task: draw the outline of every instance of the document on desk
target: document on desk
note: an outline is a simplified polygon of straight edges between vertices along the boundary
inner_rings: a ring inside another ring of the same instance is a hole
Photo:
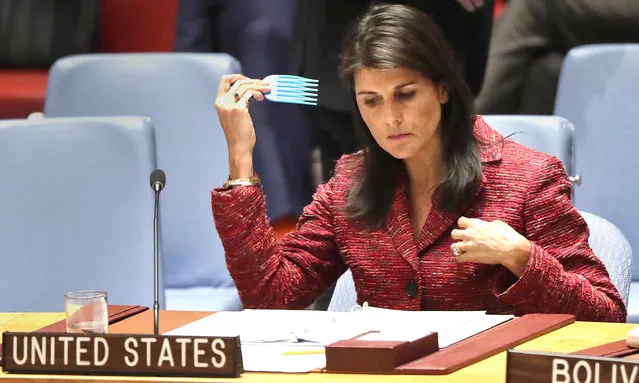
[[[353,313],[304,310],[246,310],[237,312],[219,312],[172,331],[166,335],[234,336],[239,334],[242,344],[257,343],[267,343],[294,344],[306,341],[321,345],[326,345],[342,339],[353,337],[369,330],[366,324],[360,322],[358,317]]]
[[[244,366],[246,371],[279,372],[306,372],[325,367],[325,356],[322,351],[324,346],[339,340],[352,338],[370,331],[379,331],[374,338],[412,341],[431,332],[438,332],[439,347],[443,348],[511,319],[513,315],[488,315],[483,311],[405,311],[366,307],[361,310],[354,312],[337,312],[302,310],[246,310],[238,312],[219,312],[169,332],[165,335],[218,336],[240,336]]]
[[[248,371],[261,372],[285,372],[302,373],[326,367],[324,346],[338,340],[357,336],[365,331],[350,313],[343,313],[303,310],[245,310],[240,312],[219,312],[167,333],[167,335],[218,336],[240,336],[244,369]]]
[[[437,332],[439,347],[444,348],[512,319],[514,315],[487,315],[485,311],[405,311],[384,309],[372,307],[364,307],[361,312],[366,314],[366,320],[370,321],[369,327],[377,329],[382,333],[392,334],[399,340],[417,339],[429,332]]]
[[[260,372],[275,372],[304,373],[323,368],[326,366],[326,361],[325,350],[323,346],[313,345],[286,345],[274,343],[268,344],[242,344],[242,357],[245,371]]]

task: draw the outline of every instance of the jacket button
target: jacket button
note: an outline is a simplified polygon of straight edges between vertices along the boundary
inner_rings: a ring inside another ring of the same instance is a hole
[[[406,284],[405,288],[405,292],[408,297],[416,297],[418,292],[418,283],[415,281],[411,281]]]

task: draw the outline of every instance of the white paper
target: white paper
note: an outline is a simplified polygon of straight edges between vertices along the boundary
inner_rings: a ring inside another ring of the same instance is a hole
[[[375,308],[367,306],[356,312],[336,312],[305,310],[246,310],[239,312],[219,312],[171,331],[165,335],[200,336],[240,336],[244,364],[247,371],[299,372],[307,372],[317,368],[325,367],[325,354],[284,355],[287,348],[311,349],[326,345],[340,340],[352,338],[370,331],[377,331],[378,333],[367,335],[370,339],[385,340],[401,340],[412,341],[431,332],[438,332],[439,347],[443,348],[511,319],[513,315],[487,315],[482,311],[404,311]]]
[[[364,319],[369,322],[371,327],[377,327],[381,330],[386,328],[391,329],[412,331],[416,329],[423,329],[432,332],[440,332],[455,328],[476,318],[486,316],[485,311],[408,311],[385,309],[365,306],[360,313]]]
[[[304,310],[246,310],[239,312],[220,312],[206,317],[176,329],[165,335],[216,336],[235,336],[239,335],[242,343],[268,343],[272,342],[285,343],[297,343],[301,341],[309,341],[324,345],[343,339],[354,337],[368,331],[368,325],[350,313]]]
[[[376,322],[374,326],[381,329],[388,328],[387,332],[401,340],[413,339],[420,331],[425,334],[429,332],[438,332],[439,349],[444,348],[514,318],[514,315],[487,315],[485,311],[406,311],[383,309],[372,307],[363,307],[361,312],[372,315]]]
[[[252,344],[246,345],[242,344],[242,351],[243,362],[245,371],[260,372],[280,372],[303,373],[326,367],[326,359],[323,347],[314,345],[311,346],[270,344]],[[297,354],[290,354],[292,352]]]
[[[289,351],[304,352],[323,350],[323,346],[317,343],[300,341],[297,335],[301,335],[306,327],[312,324],[320,330],[329,327],[333,320],[333,315],[326,314],[347,314],[315,311],[245,310],[240,312],[218,312],[164,334],[166,335],[197,336],[240,336],[243,362],[245,371],[260,372],[278,372],[303,373],[325,367],[326,363],[325,353],[312,353],[293,355],[286,355]]]

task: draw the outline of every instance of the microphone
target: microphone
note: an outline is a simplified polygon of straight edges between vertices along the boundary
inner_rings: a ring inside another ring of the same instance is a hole
[[[154,315],[154,334],[159,335],[159,253],[158,249],[159,247],[158,243],[159,211],[159,196],[166,183],[166,174],[160,169],[156,169],[151,172],[150,179],[150,185],[155,193],[154,213],[153,226],[154,248],[154,301],[153,305]]]
[[[150,176],[150,183],[151,187],[154,191],[159,192],[164,188],[166,181],[166,176],[164,172],[160,169],[157,169],[153,170]]]

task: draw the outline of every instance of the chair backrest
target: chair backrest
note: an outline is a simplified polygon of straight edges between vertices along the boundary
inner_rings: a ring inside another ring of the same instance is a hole
[[[639,117],[639,44],[586,45],[571,50],[564,61],[560,76],[554,114],[567,118],[575,125],[575,145],[576,173],[582,177],[582,185],[575,189],[574,200],[578,209],[591,212],[612,222],[626,235],[632,247],[639,248],[639,221],[636,216],[639,211],[639,201],[636,197],[639,181],[635,176],[638,163],[636,146],[639,141],[639,131],[637,124]],[[634,262],[633,279],[639,281],[639,262]]]
[[[50,71],[45,110],[46,116],[72,116],[141,114],[152,118],[156,134],[158,166],[166,172],[167,182],[161,196],[162,212],[162,236],[161,240],[165,285],[172,288],[197,286],[230,287],[234,286],[226,267],[223,248],[215,230],[211,212],[210,190],[224,182],[228,176],[227,148],[214,103],[221,75],[240,72],[239,64],[230,56],[222,54],[141,53],[137,54],[109,54],[73,56],[59,60]]]
[[[109,303],[118,304],[135,304],[151,306],[153,302],[153,195],[148,179],[155,165],[153,128],[148,118],[136,117],[120,118],[83,118],[0,121],[0,173],[4,177],[0,195],[0,261],[3,271],[0,280],[0,311],[64,311],[64,292],[85,289],[107,290]]]
[[[533,116],[511,115],[491,115],[482,117],[492,127],[504,136],[508,136],[513,140],[523,145],[557,157],[562,161],[569,175],[573,175],[574,169],[573,125],[567,120],[563,118],[554,116]]]
[[[597,256],[606,266],[612,282],[618,290],[626,306],[629,298],[632,253],[630,246],[627,240],[618,228],[608,221],[593,214],[585,212],[579,212],[586,221],[590,230],[589,244]],[[330,303],[327,310],[331,311],[350,312],[357,304],[357,295],[351,271],[349,268],[337,281]]]
[[[626,305],[628,304],[629,293],[630,289],[632,268],[632,251],[629,242],[621,231],[613,224],[605,219],[593,214],[582,211],[580,213],[587,223],[590,230],[589,244],[593,251],[597,256],[606,266],[612,282],[618,290]]]
[[[355,285],[353,279],[351,270],[347,269],[337,281],[327,311],[350,312],[357,304],[357,295]]]

